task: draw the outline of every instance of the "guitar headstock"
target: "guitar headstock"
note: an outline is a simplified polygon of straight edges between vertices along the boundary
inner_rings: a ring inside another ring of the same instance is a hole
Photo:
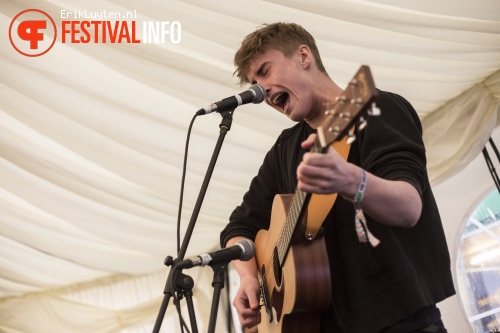
[[[328,117],[318,129],[318,138],[322,151],[334,142],[343,138],[346,134],[352,136],[348,134],[350,129],[354,126],[357,121],[361,121],[360,129],[364,128],[366,122],[365,115],[373,115],[375,116],[380,114],[380,110],[376,108],[374,101],[378,94],[369,67],[363,64],[351,80],[341,96],[337,100],[333,106],[326,113]],[[354,141],[348,139],[348,143]]]

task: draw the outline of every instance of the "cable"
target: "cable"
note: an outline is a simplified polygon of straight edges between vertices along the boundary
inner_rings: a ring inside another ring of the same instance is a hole
[[[486,147],[485,145],[482,152],[491,175],[496,186],[498,191],[500,192],[500,179],[492,162]],[[500,155],[498,150],[495,144],[491,138],[489,140],[491,146],[492,146],[495,153],[500,163]]]
[[[183,169],[181,181],[180,198],[178,211],[177,230],[177,253],[181,252],[180,251],[180,230],[182,209],[184,189],[185,178],[186,174],[187,162],[188,150],[190,137],[193,125],[195,120],[198,115],[196,114],[195,114],[190,123],[187,134],[185,148],[183,165]]]

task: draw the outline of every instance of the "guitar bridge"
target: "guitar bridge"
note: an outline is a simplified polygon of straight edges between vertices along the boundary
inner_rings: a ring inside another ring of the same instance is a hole
[[[269,319],[270,324],[273,320],[273,313],[271,309],[271,305],[266,277],[265,266],[263,266],[261,274],[261,281],[260,285],[261,297],[261,301],[259,307],[264,306],[264,307]]]

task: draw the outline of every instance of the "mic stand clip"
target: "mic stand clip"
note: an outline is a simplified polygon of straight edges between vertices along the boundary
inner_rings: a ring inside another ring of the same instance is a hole
[[[225,270],[228,264],[229,263],[220,263],[212,265],[212,267],[214,274],[213,278],[212,285],[214,289],[211,308],[209,323],[208,333],[214,333],[215,331],[217,316],[218,309],[221,291],[224,287],[225,275]]]

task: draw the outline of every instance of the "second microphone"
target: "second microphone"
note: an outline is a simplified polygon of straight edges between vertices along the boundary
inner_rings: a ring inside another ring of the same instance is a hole
[[[233,260],[248,261],[255,256],[255,246],[253,242],[247,239],[242,239],[237,242],[232,246],[210,253],[202,254],[192,258],[184,260],[177,265],[177,267],[182,269],[189,268],[197,266],[201,266],[219,264],[226,264]]]

